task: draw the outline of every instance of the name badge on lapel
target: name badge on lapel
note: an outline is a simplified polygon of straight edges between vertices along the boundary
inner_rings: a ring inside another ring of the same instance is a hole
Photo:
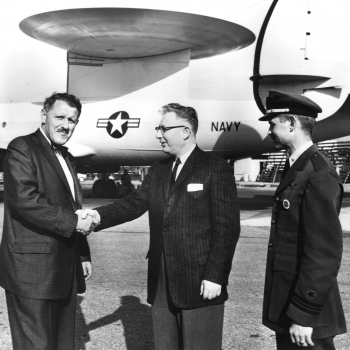
[[[203,189],[203,184],[198,184],[194,183],[192,184],[188,184],[187,189],[188,192],[202,191]]]
[[[284,199],[282,203],[282,204],[285,209],[289,209],[290,208],[290,204],[289,200],[285,199]]]

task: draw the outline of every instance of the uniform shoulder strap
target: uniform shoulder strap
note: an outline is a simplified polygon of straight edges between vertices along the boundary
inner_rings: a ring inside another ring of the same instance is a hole
[[[330,172],[330,167],[331,165],[329,161],[323,154],[318,151],[311,156],[311,161],[316,172],[321,171],[326,171]]]

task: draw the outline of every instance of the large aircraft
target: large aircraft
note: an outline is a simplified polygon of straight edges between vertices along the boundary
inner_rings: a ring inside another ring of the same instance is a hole
[[[275,151],[273,144],[267,136],[267,124],[257,120],[265,111],[264,103],[270,89],[304,94],[320,105],[323,111],[319,116],[314,138],[318,142],[350,135],[350,98],[349,51],[350,23],[347,19],[349,3],[338,0],[259,0],[235,13],[230,10],[230,1],[221,11],[221,19],[198,6],[195,12],[180,11],[174,4],[174,10],[163,5],[150,8],[106,7],[69,8],[33,14],[21,20],[19,26],[23,34],[67,51],[67,66],[66,91],[80,97],[83,104],[83,112],[73,137],[67,145],[77,160],[79,172],[115,172],[122,166],[134,165],[147,166],[167,156],[162,151],[154,130],[160,119],[158,111],[165,104],[175,102],[195,108],[199,115],[198,145],[204,150],[212,152],[227,159],[241,159]],[[43,99],[29,102],[0,104],[0,170],[7,145],[15,137],[35,131],[38,126]]]

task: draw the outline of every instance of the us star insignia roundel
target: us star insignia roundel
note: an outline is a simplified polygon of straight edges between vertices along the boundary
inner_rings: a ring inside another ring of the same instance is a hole
[[[113,114],[107,119],[98,119],[97,124],[97,128],[105,128],[110,136],[114,138],[120,138],[124,136],[129,128],[138,128],[140,123],[140,118],[129,118],[128,112],[120,111]]]

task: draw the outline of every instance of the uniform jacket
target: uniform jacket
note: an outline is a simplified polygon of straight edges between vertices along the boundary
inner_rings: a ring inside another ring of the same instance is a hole
[[[155,298],[159,273],[161,255],[164,254],[170,293],[173,303],[180,308],[194,308],[223,303],[228,297],[226,289],[234,253],[240,230],[239,217],[236,188],[232,168],[222,159],[204,152],[196,147],[187,160],[178,176],[172,191],[169,191],[170,181],[174,157],[169,158],[152,166],[142,185],[139,189],[123,199],[119,200],[108,206],[97,208],[101,216],[101,223],[98,230],[132,220],[142,215],[145,211],[149,210],[150,242],[148,257],[148,301],[151,305]],[[201,280],[207,280],[223,285],[222,295],[211,301],[203,301],[200,295]],[[202,190],[190,191],[191,184],[203,184]]]
[[[75,230],[77,222],[75,211],[81,207],[82,195],[80,186],[75,173],[72,156],[64,149],[62,153],[72,174],[74,180],[76,201],[74,200],[64,173],[60,164],[50,145],[39,129],[35,133],[15,139],[9,144],[4,163],[4,222],[2,239],[0,247],[0,285],[6,290],[14,294],[31,299],[59,299],[67,297],[71,290],[73,279],[74,265],[78,266],[76,272],[79,292],[86,290],[82,268],[78,254],[78,245],[83,258],[88,261],[90,253],[86,237],[76,235]]]
[[[338,217],[342,200],[343,188],[340,179],[329,160],[313,145],[300,156],[288,171],[278,187],[274,197],[270,237],[268,248],[263,313],[263,324],[279,333],[284,328],[289,327],[291,320],[303,326],[313,327],[313,338],[318,339],[346,332],[346,326],[337,281],[337,276],[340,266],[342,254],[342,228]]]

